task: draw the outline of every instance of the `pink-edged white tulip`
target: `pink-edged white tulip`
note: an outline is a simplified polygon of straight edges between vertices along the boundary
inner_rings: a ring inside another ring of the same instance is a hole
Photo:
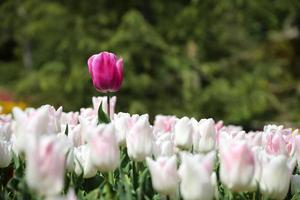
[[[63,189],[64,183],[65,159],[64,149],[64,143],[60,141],[57,137],[53,136],[42,136],[40,137],[31,137],[28,144],[28,148],[26,148],[26,180],[29,187],[35,191],[42,195],[52,195],[57,194]]]
[[[126,136],[132,127],[137,121],[139,117],[137,114],[130,116],[130,114],[128,113],[124,113],[120,112],[120,113],[114,115],[113,123],[114,123],[116,130],[116,134],[117,140],[120,146],[125,146],[126,144]]]
[[[82,125],[80,124],[77,125],[73,127],[74,128],[70,127],[68,129],[68,139],[72,142],[73,146],[77,147],[84,144],[85,142],[83,136],[82,129]]]
[[[294,137],[295,147],[295,155],[297,160],[298,170],[300,169],[300,135],[298,135]]]
[[[188,154],[189,153],[182,153],[181,158],[182,162],[179,168],[178,172],[181,179],[180,190],[183,198],[189,200],[198,200],[196,199],[210,200],[214,198],[215,188],[215,182],[213,172],[213,168],[215,155],[213,151],[205,156]]]
[[[12,150],[12,146],[11,142],[3,140],[0,140],[0,168],[3,168],[8,167],[12,160],[12,154],[13,156]]]
[[[194,142],[193,140],[194,145],[194,149],[196,152],[200,152],[203,153],[208,152],[214,149],[215,145],[216,137],[215,124],[212,118],[209,119],[201,119],[199,123],[197,129],[194,133]]]
[[[153,188],[158,192],[164,195],[175,196],[177,193],[178,188],[179,184],[179,178],[177,172],[177,160],[175,155],[171,157],[160,157],[155,161],[148,157],[146,160],[147,161],[147,165],[150,171]]]
[[[130,158],[136,161],[144,161],[146,157],[151,157],[152,153],[153,139],[153,131],[151,126],[150,125],[149,120],[149,116],[146,114],[140,116],[136,123],[132,126],[130,130],[126,136],[127,152]]]
[[[1,115],[0,117],[0,140],[6,140],[6,141],[10,140],[12,133],[12,120],[6,120],[1,118]]]
[[[96,175],[97,171],[96,167],[93,164],[91,160],[91,155],[89,146],[85,145],[80,145],[82,146],[76,147],[74,149],[74,154],[75,168],[74,170],[77,175],[79,175],[83,174],[83,178],[90,178]]]
[[[88,69],[90,74],[92,78],[93,84],[97,91],[105,93],[108,92],[115,92],[119,90],[121,86],[123,79],[123,60],[122,58],[118,59],[117,58],[115,54],[108,52],[101,52],[98,54],[96,54],[92,56],[88,59]]]
[[[165,157],[169,157],[173,155],[174,155],[175,151],[174,150],[174,145],[170,134],[164,134],[157,138],[153,144],[153,155],[157,158],[162,156]]]
[[[94,97],[92,98],[93,106],[95,113],[98,113],[98,110],[101,103],[102,105],[102,109],[107,115],[108,113],[108,109],[107,98],[109,97],[105,96],[103,97]],[[109,99],[110,101],[110,119],[113,119],[115,110],[115,106],[117,101],[117,97],[115,96],[114,96]]]
[[[115,170],[119,165],[120,161],[120,152],[119,148],[115,134],[115,129],[112,123],[105,125],[100,125],[94,130],[88,143],[91,151],[91,160],[95,167],[101,172],[107,172]]]
[[[28,111],[28,113],[17,108],[13,109],[14,118],[16,119],[16,123],[14,133],[16,137],[14,145],[18,153],[19,152],[25,151],[26,145],[27,147],[28,136],[31,135],[39,136],[47,134],[54,134],[60,132],[60,119],[62,110],[61,106],[57,111],[53,107],[49,105],[45,105],[35,110]]]
[[[248,146],[244,141],[236,141],[234,142],[229,142],[226,144],[221,144],[220,149],[220,177],[223,184],[227,186],[231,190],[237,192],[248,190],[251,186],[251,181],[253,177],[255,168],[255,160],[252,152]]]
[[[154,127],[154,133],[162,132],[164,133],[168,133],[173,132],[175,124],[178,119],[176,116],[161,115],[157,115],[155,116]]]
[[[268,153],[270,154],[277,155],[281,154],[286,155],[288,154],[287,147],[285,141],[283,137],[284,136],[279,133],[272,133],[267,136],[267,143],[265,144],[265,148]]]
[[[185,149],[191,149],[192,145],[193,129],[192,123],[191,123],[189,118],[185,117],[184,117],[180,119],[179,119],[176,124],[174,129],[175,133],[175,144],[178,148]]]
[[[262,162],[262,171],[261,178],[259,184],[261,192],[266,196],[272,199],[284,199],[287,195],[291,179],[292,172],[288,165],[288,161],[286,157],[283,155],[271,156],[273,155],[265,155]]]
[[[61,119],[61,124],[64,128],[67,124],[69,127],[73,127],[77,125],[79,121],[78,122],[79,112],[66,112],[68,113],[62,112]],[[64,130],[65,130],[65,128],[61,129]]]

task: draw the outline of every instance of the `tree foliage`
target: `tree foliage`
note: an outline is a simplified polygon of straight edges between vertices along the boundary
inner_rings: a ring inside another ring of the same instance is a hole
[[[35,106],[46,103],[63,106],[67,110],[74,110],[90,104],[90,97],[97,94],[93,88],[88,74],[86,61],[89,56],[104,50],[113,51],[125,59],[125,79],[121,91],[117,94],[119,100],[117,109],[134,113],[148,112],[152,115],[160,113],[193,116],[197,118],[212,117],[232,123],[238,123],[250,127],[258,126],[266,121],[293,122],[299,121],[300,101],[300,62],[298,57],[300,52],[300,1],[236,0],[225,1],[203,0],[162,1],[158,0],[147,1],[132,0],[128,1],[106,0],[77,1],[65,0],[23,0],[5,0],[0,2],[0,85],[11,90],[19,98]]]

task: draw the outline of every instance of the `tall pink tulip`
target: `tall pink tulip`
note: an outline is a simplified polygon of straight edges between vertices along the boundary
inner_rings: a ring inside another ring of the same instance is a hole
[[[94,87],[100,92],[106,93],[109,92],[115,92],[119,90],[121,86],[123,79],[123,60],[122,58],[118,59],[117,58],[115,54],[108,52],[101,52],[101,53],[91,56],[88,60],[88,67],[90,75],[91,75]]]

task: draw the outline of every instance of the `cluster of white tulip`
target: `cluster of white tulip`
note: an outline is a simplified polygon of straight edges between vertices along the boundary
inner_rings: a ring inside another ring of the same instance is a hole
[[[73,172],[86,178],[94,177],[98,173],[105,173],[114,171],[120,166],[122,154],[121,149],[125,149],[130,159],[135,162],[145,162],[150,172],[153,188],[156,192],[169,198],[181,198],[191,200],[202,199],[207,200],[220,198],[220,187],[233,193],[248,193],[260,191],[260,195],[273,199],[284,199],[287,195],[291,184],[291,193],[296,194],[300,188],[300,175],[297,175],[297,166],[300,166],[300,137],[298,130],[286,129],[282,126],[268,125],[261,131],[247,133],[237,126],[224,126],[221,122],[215,123],[213,119],[202,119],[198,121],[194,118],[157,115],[153,125],[149,124],[149,115],[131,115],[127,113],[113,113],[117,97],[111,97],[110,112],[110,124],[98,123],[98,109],[107,110],[107,97],[93,97],[93,108],[83,108],[78,112],[63,112],[61,108],[56,109],[48,104],[36,109],[29,108],[23,111],[18,108],[13,109],[12,115],[0,115],[0,168],[6,168],[12,163],[14,154],[25,160],[26,166],[25,176],[26,182],[30,189],[40,195],[48,197],[57,197],[64,188],[64,177],[66,172]],[[67,199],[76,199],[75,194],[70,194]]]

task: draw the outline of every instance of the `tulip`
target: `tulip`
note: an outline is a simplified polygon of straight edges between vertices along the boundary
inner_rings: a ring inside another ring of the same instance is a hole
[[[214,159],[215,156],[213,152],[205,156],[188,154],[189,153],[182,153],[181,158],[182,162],[179,168],[178,172],[181,179],[180,190],[183,198],[189,200],[195,200],[199,199],[204,200],[210,200],[214,198],[215,188],[215,183],[213,171]]]
[[[172,142],[170,141],[158,140],[152,145],[154,145],[153,152],[153,154],[156,158],[159,157],[163,156],[166,157],[174,155],[175,151],[174,153],[174,147]]]
[[[77,125],[78,123],[78,119],[79,113],[77,112],[69,112],[67,113],[63,112],[61,116],[61,125],[65,127],[67,125],[72,127]],[[66,128],[62,129],[62,130],[66,130],[64,129]]]
[[[0,140],[10,140],[12,133],[12,124],[11,120],[7,121],[3,120],[3,122],[1,118],[0,119]]]
[[[64,185],[65,158],[64,150],[64,144],[57,137],[53,136],[44,136],[40,137],[31,137],[29,141],[28,147],[26,150],[26,179],[28,186],[42,195],[54,195],[59,193],[63,189]]]
[[[115,114],[113,122],[115,126],[116,130],[117,142],[118,140],[119,145],[124,146],[125,146],[126,142],[126,136],[131,128],[135,124],[139,117],[138,115],[132,115],[131,117],[129,113],[117,113],[119,114]]]
[[[136,161],[141,161],[145,160],[146,157],[151,157],[152,153],[153,137],[152,128],[149,123],[149,119],[148,121],[149,116],[147,114],[140,116],[136,123],[132,126],[130,130],[126,136],[127,152],[130,158]]]
[[[155,115],[154,128],[154,133],[160,132],[167,133],[173,132],[174,128],[175,125],[177,120],[178,120],[176,116],[169,116],[161,115],[157,115],[156,117]]]
[[[110,119],[113,119],[114,115],[115,107],[117,99],[116,96],[114,96],[110,98],[109,97],[94,97],[92,98],[93,106],[95,112],[98,113],[98,110],[101,103],[102,105],[102,110],[108,115],[109,112],[110,114]],[[108,107],[108,103],[107,98],[109,98],[110,102],[109,105],[109,109]]]
[[[300,168],[300,136],[298,135],[294,137],[295,141],[295,153],[297,161],[298,167],[298,171]]]
[[[92,162],[100,172],[107,172],[115,170],[119,165],[120,161],[120,152],[119,148],[115,134],[115,129],[112,123],[107,125],[99,125],[92,134],[88,144],[89,144],[91,151],[91,160]]]
[[[175,145],[180,148],[185,149],[190,149],[192,146],[192,140],[193,128],[191,123],[190,122],[189,118],[185,117],[179,119],[176,124],[174,129],[175,131]]]
[[[90,178],[96,175],[97,171],[96,167],[93,164],[91,160],[90,150],[89,146],[85,145],[80,145],[82,146],[76,147],[74,148],[74,152],[75,168],[75,172],[78,176],[82,174],[83,174],[83,178]]]
[[[286,155],[288,154],[287,147],[285,141],[283,137],[280,133],[272,133],[274,134],[269,134],[267,137],[267,144],[265,144],[266,151],[270,154],[277,155],[282,154]]]
[[[35,136],[39,136],[47,134],[52,134],[59,133],[61,125],[60,123],[60,119],[62,111],[62,107],[56,110],[52,106],[48,105],[44,105],[34,111],[28,111],[29,114],[26,113],[17,108],[13,108],[13,113],[16,120],[16,124],[14,133],[16,136],[14,145],[17,151],[18,152],[24,152],[27,145],[28,136],[31,135]]]
[[[148,157],[146,160],[150,171],[153,188],[158,192],[164,195],[167,195],[172,196],[177,194],[177,190],[179,183],[179,178],[177,172],[177,163],[176,156],[171,156],[173,157],[161,157],[156,160],[158,161],[155,161]]]
[[[117,58],[115,54],[107,52],[101,52],[101,53],[91,56],[88,60],[88,67],[90,75],[91,75],[94,87],[100,92],[106,93],[109,92],[115,92],[119,90],[121,86],[123,79],[123,60],[122,58],[118,59]]]
[[[251,186],[251,182],[254,174],[255,166],[254,156],[252,152],[244,141],[239,141],[237,142],[229,142],[226,144],[221,144],[220,149],[220,176],[222,183],[234,192],[238,192],[248,190]]]
[[[2,140],[0,140],[0,168],[3,168],[8,167],[12,160],[12,147],[11,142],[6,141]]]
[[[199,122],[198,129],[194,134],[196,134],[199,136],[194,136],[194,147],[195,151],[204,153],[213,150],[215,146],[216,135],[215,126],[213,119],[203,119]]]
[[[259,182],[261,192],[266,196],[272,199],[284,199],[287,195],[291,179],[292,172],[288,165],[288,161],[286,157],[282,155],[275,156],[269,155],[265,155],[265,157],[262,162],[262,172],[261,176],[260,183]]]

